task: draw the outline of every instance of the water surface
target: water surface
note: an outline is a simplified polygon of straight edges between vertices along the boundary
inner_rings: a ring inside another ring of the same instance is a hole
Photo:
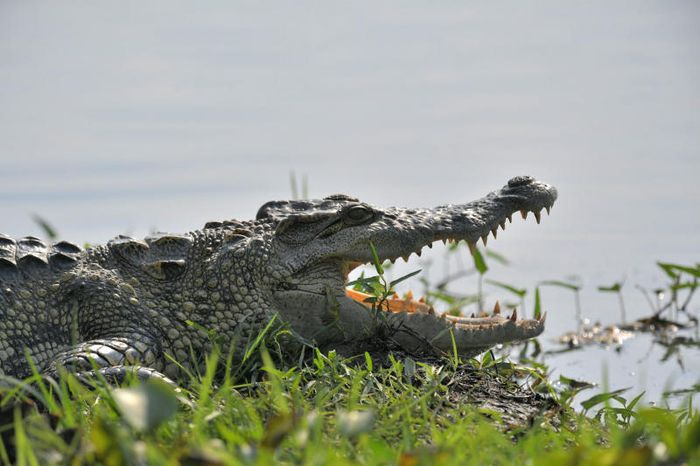
[[[342,191],[378,205],[426,206],[471,200],[503,185],[511,176],[528,173],[558,186],[561,199],[541,226],[516,221],[492,246],[513,261],[509,268],[492,265],[492,278],[532,288],[539,280],[577,275],[584,286],[582,300],[585,316],[611,323],[618,318],[616,297],[596,292],[596,287],[625,279],[625,299],[631,319],[648,313],[648,305],[634,286],[657,287],[665,278],[654,266],[656,259],[689,264],[700,260],[699,174],[700,170],[700,11],[697,3],[640,1],[568,3],[538,1],[525,4],[386,2],[263,4],[248,2],[148,2],[52,4],[5,0],[0,7],[0,231],[16,236],[41,233],[30,214],[40,213],[70,239],[98,244],[120,233],[143,235],[154,229],[179,232],[201,227],[209,219],[250,218],[264,201],[290,196],[289,171],[307,175],[313,197]],[[699,381],[698,351],[689,353],[683,369],[676,363],[659,363],[659,351],[638,338],[619,353],[599,349],[551,358],[557,373],[599,381],[606,370],[611,388],[632,385],[655,400],[666,385],[687,386]],[[548,340],[573,326],[573,299],[566,290],[547,288],[542,295],[549,314]],[[438,247],[431,257],[430,278],[438,280],[445,267]],[[499,295],[487,287],[490,300]]]

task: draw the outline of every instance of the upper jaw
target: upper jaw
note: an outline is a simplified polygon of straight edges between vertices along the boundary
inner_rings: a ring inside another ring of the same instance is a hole
[[[539,224],[543,210],[549,213],[557,197],[556,188],[527,176],[514,177],[501,189],[488,194],[482,198],[466,204],[438,206],[432,209],[415,209],[393,208],[383,211],[380,220],[373,225],[367,227],[366,237],[359,241],[345,259],[349,262],[366,263],[372,260],[367,243],[371,242],[375,246],[379,260],[388,260],[393,262],[401,256],[406,261],[413,252],[420,256],[424,247],[431,247],[434,242],[442,240],[443,242],[465,240],[472,250],[479,238],[486,244],[489,235],[497,236],[498,228],[505,229],[507,219],[512,223],[512,214],[519,212],[525,218],[531,211]]]
[[[435,209],[441,219],[445,223],[436,235],[436,239],[465,240],[469,243],[474,244],[481,238],[485,243],[490,232],[496,237],[498,226],[505,230],[506,220],[512,222],[512,215],[518,211],[525,219],[529,211],[533,213],[537,222],[540,222],[542,210],[549,213],[558,195],[554,187],[528,176],[520,176],[511,179],[502,189],[490,193],[478,200],[460,206],[442,206]]]

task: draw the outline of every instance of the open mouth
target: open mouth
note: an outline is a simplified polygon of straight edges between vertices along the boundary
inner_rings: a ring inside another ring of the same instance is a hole
[[[500,306],[497,302],[492,311],[488,312],[481,310],[468,316],[459,316],[437,313],[432,306],[422,298],[416,300],[410,291],[402,298],[395,294],[380,301],[373,295],[356,290],[348,286],[348,274],[356,268],[371,263],[357,262],[346,262],[346,269],[343,274],[345,282],[345,295],[369,309],[373,307],[391,313],[415,313],[432,315],[437,318],[444,319],[454,324],[456,328],[475,330],[500,326],[510,326],[514,325],[526,328],[543,327],[546,317],[546,313],[533,320],[519,319],[516,308],[509,316],[502,315]],[[394,263],[401,256],[407,263],[413,255],[421,256],[424,247],[432,248],[434,242],[441,241],[445,244],[450,243],[455,244],[464,240],[473,256],[475,252],[479,238],[486,247],[490,233],[496,239],[499,229],[505,230],[507,223],[512,223],[513,212],[496,219],[479,225],[464,232],[454,231],[437,231],[430,241],[403,255],[389,255],[378,259]],[[545,198],[540,202],[532,202],[528,207],[516,210],[525,221],[531,212],[537,223],[541,222],[543,211],[549,214],[556,198],[556,193],[552,196]]]

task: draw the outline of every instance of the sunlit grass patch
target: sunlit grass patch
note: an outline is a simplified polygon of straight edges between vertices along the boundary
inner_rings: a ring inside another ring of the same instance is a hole
[[[256,377],[216,379],[219,365],[228,363],[216,353],[207,358],[205,369],[180,392],[156,380],[144,384],[132,379],[121,388],[98,384],[90,389],[67,373],[46,387],[54,402],[43,399],[40,390],[29,393],[37,401],[23,401],[25,390],[2,391],[3,446],[0,456],[5,463],[14,457],[18,464],[357,464],[568,464],[578,458],[585,464],[660,464],[671,461],[700,460],[700,417],[692,405],[680,410],[638,407],[639,397],[627,401],[621,392],[613,392],[584,401],[588,413],[575,413],[568,404],[571,397],[552,390],[561,403],[552,405],[533,416],[527,424],[511,425],[502,421],[499,413],[480,403],[456,402],[466,392],[458,377],[466,370],[497,379],[499,384],[516,384],[523,380],[523,366],[513,365],[502,359],[474,360],[458,365],[440,359],[424,362],[391,356],[381,365],[368,354],[350,359],[318,351],[301,366],[277,367],[272,356],[263,349]],[[538,390],[551,390],[544,380]]]

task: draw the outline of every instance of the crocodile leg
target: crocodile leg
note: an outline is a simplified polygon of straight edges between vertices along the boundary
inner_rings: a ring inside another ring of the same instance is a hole
[[[50,374],[56,374],[60,366],[76,374],[81,378],[92,375],[96,371],[112,382],[123,382],[130,373],[143,381],[152,377],[170,380],[157,370],[163,365],[158,356],[159,351],[154,351],[156,345],[147,339],[118,337],[116,338],[94,339],[79,344],[74,347],[60,353],[53,359],[46,372]]]
[[[120,365],[118,366],[104,367],[97,371],[108,383],[116,385],[121,385],[127,380],[135,378],[142,382],[145,382],[151,379],[157,379],[164,382],[179,391],[180,387],[176,382],[162,373],[149,367],[132,365]],[[75,374],[78,379],[84,383],[95,379],[95,371],[81,372]]]

